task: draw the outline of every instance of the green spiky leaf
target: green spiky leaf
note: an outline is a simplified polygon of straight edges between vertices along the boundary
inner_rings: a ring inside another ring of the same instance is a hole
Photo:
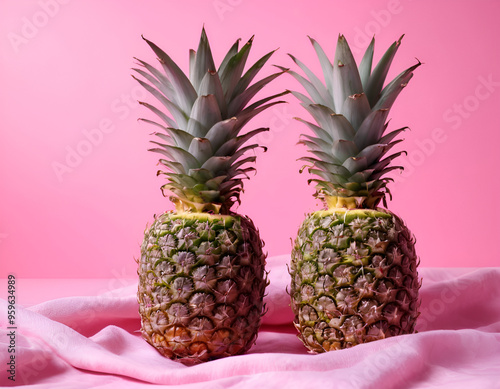
[[[420,62],[404,71],[384,87],[385,81],[395,54],[401,42],[401,38],[389,47],[372,71],[374,53],[375,39],[371,40],[358,67],[344,35],[339,35],[334,59],[332,63],[316,40],[310,39],[321,65],[325,84],[303,63],[292,55],[291,58],[306,76],[292,71],[287,72],[294,77],[305,90],[306,94],[295,91],[291,92],[318,124],[298,119],[307,125],[315,136],[303,135],[299,143],[306,145],[312,157],[304,157],[299,159],[313,164],[308,169],[310,173],[317,175],[321,178],[308,180],[317,183],[317,197],[324,199],[329,196],[356,197],[355,201],[342,201],[345,206],[361,205],[371,208],[376,207],[386,194],[391,195],[386,185],[392,180],[384,174],[400,168],[390,166],[391,162],[405,152],[398,152],[385,157],[389,150],[402,140],[394,140],[405,128],[398,129],[384,135],[389,123],[387,120],[389,111],[400,92],[407,84]]]
[[[189,78],[163,50],[149,40],[144,39],[158,57],[161,67],[160,71],[142,60],[137,60],[140,67],[134,69],[138,83],[158,99],[166,109],[162,110],[145,102],[140,103],[161,119],[162,124],[143,118],[145,123],[162,129],[155,133],[157,140],[151,142],[157,146],[150,150],[165,157],[159,160],[162,167],[159,173],[167,178],[167,183],[161,187],[165,195],[170,191],[171,199],[179,210],[202,212],[229,213],[232,205],[240,202],[239,196],[243,189],[242,179],[247,178],[255,169],[247,164],[255,162],[255,155],[245,157],[246,153],[263,147],[257,144],[246,145],[249,139],[268,129],[259,128],[240,134],[245,125],[255,116],[274,105],[285,102],[275,100],[289,91],[261,98],[251,104],[252,99],[267,85],[284,72],[282,71],[253,82],[275,51],[266,54],[244,71],[253,41],[253,37],[239,50],[239,39],[231,47],[217,69],[206,32],[203,27],[197,50],[189,51]]]

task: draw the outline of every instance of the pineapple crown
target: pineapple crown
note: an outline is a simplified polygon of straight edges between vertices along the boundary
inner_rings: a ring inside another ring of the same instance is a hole
[[[262,146],[256,143],[244,146],[253,136],[270,129],[260,128],[241,134],[243,126],[256,115],[268,108],[285,101],[270,101],[289,92],[288,91],[270,96],[247,105],[261,89],[288,69],[284,69],[251,84],[255,77],[275,51],[267,53],[243,73],[253,41],[253,37],[239,50],[239,39],[230,48],[219,67],[216,68],[206,33],[203,27],[197,51],[189,50],[189,76],[185,74],[167,54],[151,41],[143,38],[155,53],[161,66],[160,70],[135,57],[141,67],[132,69],[144,78],[133,77],[165,107],[169,114],[145,102],[139,102],[159,117],[160,123],[146,119],[139,119],[161,129],[153,133],[159,140],[150,141],[156,146],[150,150],[164,156],[159,162],[163,169],[156,174],[166,175],[167,181],[161,188],[164,195],[169,190],[171,200],[179,211],[207,212],[227,214],[235,202],[240,203],[240,195],[243,190],[243,180],[256,168],[246,166],[256,160],[255,156],[244,157],[246,152]]]
[[[394,169],[404,169],[400,166],[390,166],[392,160],[401,155],[403,151],[386,156],[390,149],[402,140],[392,140],[408,127],[401,128],[384,135],[388,125],[387,118],[391,107],[399,94],[413,76],[413,71],[422,64],[419,62],[402,72],[384,87],[384,83],[393,59],[401,43],[402,37],[391,45],[374,68],[372,67],[375,39],[373,38],[366,51],[358,68],[344,35],[339,35],[333,64],[329,59],[321,47],[314,39],[309,38],[319,59],[324,77],[324,82],[294,56],[289,55],[305,74],[306,78],[293,71],[288,71],[303,87],[309,96],[295,91],[291,92],[315,120],[317,125],[298,118],[312,130],[315,136],[303,135],[299,143],[306,145],[313,156],[299,158],[311,164],[306,166],[309,172],[319,177],[308,182],[316,182],[316,196],[324,200],[329,207],[366,208],[375,208],[382,199],[386,205],[386,194],[391,194],[386,184],[393,179],[385,175]]]

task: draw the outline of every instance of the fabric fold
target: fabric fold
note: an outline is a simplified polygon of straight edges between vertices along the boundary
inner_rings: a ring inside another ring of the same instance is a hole
[[[189,367],[163,357],[140,337],[135,284],[97,296],[70,297],[52,300],[27,308],[18,307],[16,314],[16,382],[8,381],[3,371],[1,386],[33,385],[37,388],[135,388],[154,384],[171,388],[271,388],[276,387],[299,388],[319,386],[346,388],[441,388],[499,387],[500,377],[500,268],[471,269],[420,269],[423,280],[421,313],[417,326],[418,333],[360,345],[349,349],[314,355],[309,354],[298,338],[292,324],[293,316],[289,306],[290,300],[286,290],[290,280],[287,269],[288,255],[268,259],[270,284],[266,298],[267,311],[256,344],[246,355],[231,357]],[[7,313],[7,301],[0,300],[0,349],[8,350]],[[9,359],[8,353],[1,352],[0,365],[5,366]]]

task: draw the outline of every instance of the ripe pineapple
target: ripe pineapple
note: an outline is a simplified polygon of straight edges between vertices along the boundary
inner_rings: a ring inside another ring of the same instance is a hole
[[[314,353],[350,347],[359,344],[401,334],[413,333],[418,313],[418,292],[420,285],[417,272],[418,259],[415,250],[413,236],[400,218],[386,209],[377,207],[381,200],[387,207],[385,197],[389,193],[387,172],[403,167],[391,165],[391,161],[403,152],[398,152],[386,156],[389,150],[401,140],[392,140],[406,128],[401,128],[384,135],[388,113],[397,96],[407,84],[420,62],[404,71],[383,88],[386,76],[401,39],[392,44],[372,71],[374,39],[370,43],[358,69],[346,39],[341,34],[338,41],[333,65],[316,41],[311,39],[324,73],[325,84],[300,61],[291,55],[292,60],[305,72],[307,79],[293,71],[288,72],[305,88],[309,96],[296,92],[292,92],[318,124],[298,119],[311,129],[315,136],[304,135],[299,143],[306,145],[312,155],[300,159],[307,162],[308,171],[320,178],[308,180],[316,183],[316,196],[325,202],[327,209],[309,214],[301,225],[293,247],[290,271],[292,308],[295,314],[295,325],[305,346]]]
[[[254,136],[269,129],[261,128],[241,134],[243,126],[256,115],[271,106],[283,102],[274,100],[283,93],[264,98],[247,105],[257,92],[283,72],[275,73],[249,85],[274,52],[267,53],[243,74],[244,67],[252,45],[253,37],[239,50],[239,40],[231,47],[218,69],[215,66],[206,34],[203,28],[197,52],[190,50],[190,70],[188,78],[168,55],[152,42],[145,40],[157,56],[163,72],[143,61],[137,60],[142,67],[134,69],[143,79],[135,79],[163,104],[171,116],[147,103],[141,103],[159,117],[163,123],[140,119],[159,128],[160,132],[154,133],[160,141],[151,141],[157,146],[151,150],[164,156],[159,162],[163,170],[157,173],[166,176],[167,183],[161,187],[165,195],[168,190],[176,209],[155,217],[154,223],[145,233],[138,270],[139,279],[138,298],[143,337],[163,355],[186,364],[192,364],[221,357],[244,353],[255,342],[263,309],[263,297],[267,281],[263,243],[251,219],[230,211],[233,204],[240,201],[244,180],[255,168],[245,166],[255,160],[256,156],[245,156],[246,152],[262,147],[257,144],[243,145]]]

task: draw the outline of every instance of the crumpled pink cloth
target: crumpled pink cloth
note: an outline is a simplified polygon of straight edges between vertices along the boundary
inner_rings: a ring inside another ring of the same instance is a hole
[[[30,307],[17,309],[16,382],[7,381],[8,341],[6,331],[7,305],[5,300],[0,300],[0,386],[29,385],[38,388],[121,388],[161,387],[193,389],[252,388],[455,388],[500,388],[500,268],[456,269],[422,268],[419,273],[423,277],[421,314],[417,327],[419,333],[391,338],[354,347],[350,349],[314,355],[309,354],[296,336],[286,288],[290,281],[286,266],[288,256],[267,259],[271,282],[266,299],[268,311],[264,318],[256,345],[245,355],[226,358],[190,367],[164,358],[140,337],[135,285],[98,296],[61,298]]]

